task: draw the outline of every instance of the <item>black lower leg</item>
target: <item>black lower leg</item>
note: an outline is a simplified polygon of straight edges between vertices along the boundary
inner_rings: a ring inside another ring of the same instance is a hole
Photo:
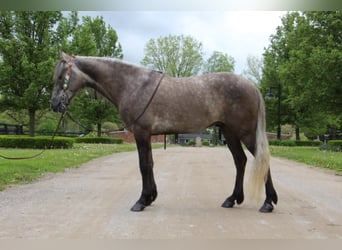
[[[152,178],[147,176],[143,177],[143,189],[140,197],[138,200],[131,209],[131,211],[138,212],[143,210],[153,202],[157,197],[157,190],[156,186],[154,182],[154,178],[152,181],[153,176],[152,174]]]
[[[140,135],[135,135],[139,156],[139,165],[142,178],[142,192],[140,197],[133,207],[130,209],[133,211],[142,211],[145,207],[150,205],[157,197],[157,190],[154,178],[153,171],[153,162],[151,146],[150,139],[150,135],[144,135],[138,134]]]
[[[245,169],[245,167],[247,159],[240,142],[238,139],[230,138],[227,142],[229,148],[233,156],[235,165],[236,167],[236,177],[235,184],[233,192],[234,193],[230,196],[223,202],[222,207],[229,208],[233,207],[235,205],[235,201],[236,201],[238,205],[242,203],[244,199],[243,184]]]
[[[269,169],[267,180],[265,185],[266,195],[266,199],[263,205],[260,209],[259,211],[264,213],[268,213],[273,211],[274,208],[272,203],[277,204],[278,200],[278,197],[276,192],[274,188],[271,176],[270,170]]]

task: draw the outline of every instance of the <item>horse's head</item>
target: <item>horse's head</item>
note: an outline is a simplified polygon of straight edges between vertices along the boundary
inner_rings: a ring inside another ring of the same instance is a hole
[[[78,68],[75,64],[75,56],[70,56],[62,52],[60,60],[56,66],[54,73],[54,78],[55,84],[52,95],[51,102],[51,107],[54,112],[59,112],[64,113],[68,105],[77,92],[85,86],[85,82],[84,75]]]

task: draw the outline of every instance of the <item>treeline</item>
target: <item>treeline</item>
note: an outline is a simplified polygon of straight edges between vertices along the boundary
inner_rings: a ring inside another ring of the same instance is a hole
[[[272,88],[274,94],[279,97],[278,84],[281,89],[281,103],[280,108],[281,124],[290,124],[296,127],[297,140],[301,131],[311,138],[326,133],[336,134],[338,132],[342,133],[342,11],[314,12],[290,12],[282,18],[282,24],[270,38],[270,45],[265,49],[264,58],[263,76],[261,82],[261,87],[264,94],[268,93]],[[274,130],[277,122],[277,102],[267,99],[267,122],[268,130]]]
[[[280,121],[282,125],[289,124],[295,127],[298,140],[300,131],[311,137],[329,132],[336,133],[342,130],[342,15],[340,11],[320,12],[290,12],[282,17],[282,23],[270,37],[270,43],[265,50],[262,58],[249,57],[247,61],[248,65],[244,75],[258,85],[265,96],[271,89],[276,97],[280,97]],[[79,55],[116,57],[122,59],[124,54],[117,34],[113,27],[107,25],[102,17],[92,18],[86,15],[80,19],[77,12],[29,12],[1,11],[0,16],[0,111],[3,117],[10,117],[11,123],[28,124],[29,135],[34,135],[37,123],[40,130],[53,130],[56,123],[56,116],[49,111],[49,102],[53,86],[52,76],[55,64],[62,50]],[[180,77],[221,71],[234,72],[235,60],[225,52],[214,51],[205,61],[202,43],[189,35],[170,36],[149,39],[145,46],[145,55],[140,62],[145,66],[162,71],[171,76]],[[82,124],[90,127],[96,125],[100,136],[103,122],[112,123],[110,127],[121,127],[120,118],[116,109],[94,90],[85,90],[75,98],[69,108]],[[268,131],[276,131],[278,117],[277,102],[273,100],[266,100]],[[65,129],[71,125],[64,124]]]

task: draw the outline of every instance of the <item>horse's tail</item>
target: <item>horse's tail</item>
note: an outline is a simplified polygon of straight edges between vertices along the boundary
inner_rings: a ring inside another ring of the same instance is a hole
[[[254,157],[255,157],[252,168],[250,178],[250,184],[252,197],[257,198],[255,199],[260,199],[263,188],[267,179],[269,168],[270,157],[268,141],[266,134],[265,127],[266,122],[265,119],[265,105],[262,97],[259,91],[258,92],[259,97],[258,118],[256,130],[256,137],[255,150]]]

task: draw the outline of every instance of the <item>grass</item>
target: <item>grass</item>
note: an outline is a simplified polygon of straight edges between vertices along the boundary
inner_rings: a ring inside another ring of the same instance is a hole
[[[120,152],[133,151],[137,150],[135,144],[75,144],[73,148],[64,150],[62,149],[47,150],[40,156],[36,158],[27,160],[5,160],[0,158],[0,191],[11,185],[29,183],[37,179],[47,172],[52,173],[62,172],[66,168],[77,167],[84,163],[96,158]],[[32,155],[41,151],[37,150],[17,149],[6,149],[0,148],[0,154],[12,157],[23,157]],[[160,145],[154,145],[154,149],[162,146]]]
[[[320,148],[314,147],[292,147],[274,146],[270,146],[270,151],[272,156],[281,157],[293,160],[314,166],[334,170],[338,175],[342,175],[342,152],[322,151],[318,149]]]

